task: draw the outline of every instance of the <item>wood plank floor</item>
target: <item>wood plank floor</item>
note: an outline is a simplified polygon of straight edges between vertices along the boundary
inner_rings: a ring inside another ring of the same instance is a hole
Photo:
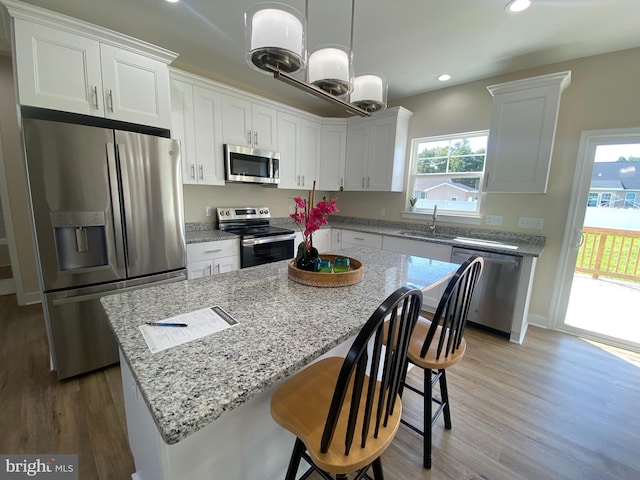
[[[441,419],[434,428],[433,468],[429,472],[421,468],[421,439],[403,426],[382,461],[388,480],[428,479],[640,479],[640,355],[592,344],[575,337],[531,327],[522,347],[477,330],[467,330],[468,351],[462,362],[448,370],[453,429],[445,432]],[[79,453],[79,476],[80,480],[129,479],[134,466],[127,444],[119,366],[61,382],[49,371],[45,329],[40,305],[17,308],[14,295],[0,297],[0,435],[0,453]],[[420,399],[407,392],[404,399],[405,418],[421,419]],[[418,370],[409,377],[419,378]]]

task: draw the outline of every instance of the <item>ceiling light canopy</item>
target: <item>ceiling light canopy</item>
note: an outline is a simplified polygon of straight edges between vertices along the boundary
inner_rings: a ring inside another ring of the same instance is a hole
[[[361,75],[354,79],[353,66],[353,31],[355,7],[355,0],[352,0],[350,46],[336,45],[327,45],[314,49],[307,59],[306,39],[308,0],[305,0],[305,15],[286,5],[274,3],[261,3],[254,6],[245,13],[245,37],[247,62],[257,70],[273,74],[275,78],[305,91],[313,95],[344,107],[350,112],[363,116],[369,116],[371,112],[385,109],[387,104],[387,84],[385,78],[372,74]],[[306,68],[306,82],[289,75]],[[342,100],[350,94],[349,102]]]

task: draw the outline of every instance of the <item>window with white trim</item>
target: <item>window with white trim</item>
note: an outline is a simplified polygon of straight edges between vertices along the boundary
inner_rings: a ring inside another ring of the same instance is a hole
[[[463,213],[479,213],[481,195],[484,176],[488,131],[482,131],[416,139],[412,139],[411,168],[408,191],[409,197],[417,198],[416,209],[425,212],[432,211],[437,204],[438,212]]]
[[[603,193],[601,194],[600,203],[600,207],[612,207],[611,200],[612,202],[612,193]]]
[[[598,193],[591,192],[588,195],[587,207],[595,207],[598,205],[598,201],[599,195]]]
[[[624,204],[624,208],[638,208],[640,207],[636,202],[637,194],[634,192],[626,192],[625,195]]]

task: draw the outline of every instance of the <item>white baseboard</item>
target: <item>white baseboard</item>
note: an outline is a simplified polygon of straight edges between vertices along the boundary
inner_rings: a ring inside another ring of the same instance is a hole
[[[42,302],[42,299],[41,294],[38,290],[37,292],[33,292],[25,293],[22,295],[21,302],[18,303],[21,305],[28,305],[40,303]]]
[[[550,329],[550,325],[549,318],[544,316],[539,315],[529,314],[528,317],[528,323],[535,326],[546,329]]]

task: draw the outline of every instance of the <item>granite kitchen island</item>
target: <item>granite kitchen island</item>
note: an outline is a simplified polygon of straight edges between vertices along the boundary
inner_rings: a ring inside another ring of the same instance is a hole
[[[228,479],[283,478],[294,438],[272,421],[269,411],[270,396],[281,381],[323,355],[348,348],[348,340],[355,335],[380,303],[400,286],[410,284],[422,289],[433,288],[451,276],[459,265],[395,253],[358,247],[335,252],[362,260],[364,267],[363,282],[348,287],[318,288],[299,284],[287,278],[287,260],[215,276],[169,284],[105,297],[101,301],[120,348],[122,378],[130,446],[136,463],[134,479],[148,480],[224,478]],[[160,320],[217,305],[224,308],[239,324],[192,342],[152,354],[139,329],[144,322]]]

